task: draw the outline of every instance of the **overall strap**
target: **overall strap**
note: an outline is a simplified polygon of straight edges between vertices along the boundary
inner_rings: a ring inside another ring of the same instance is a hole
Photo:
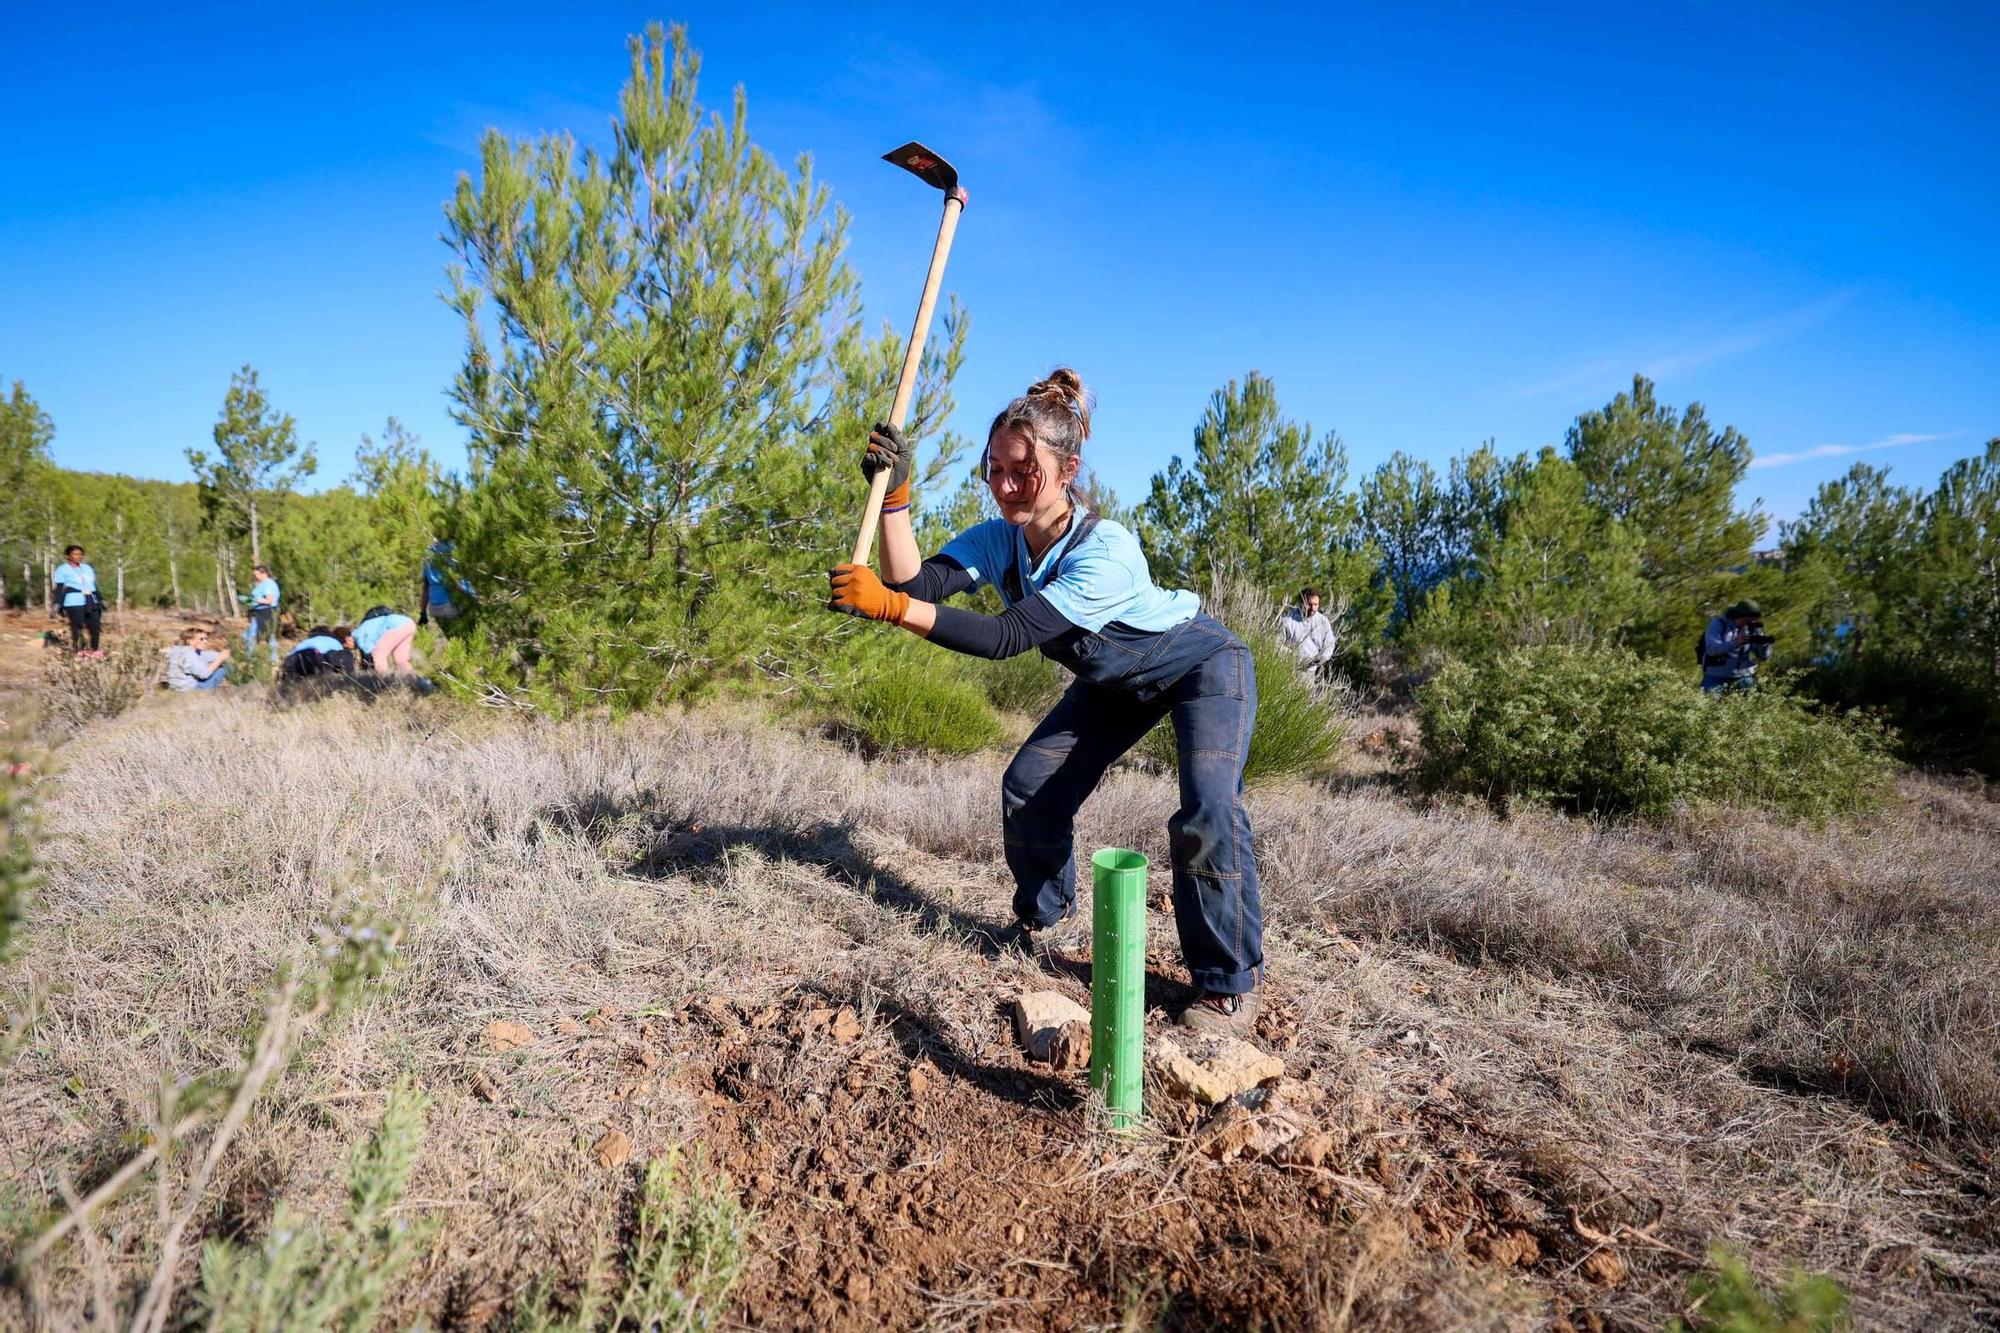
[[[1053,582],[1059,576],[1063,564],[1087,539],[1101,520],[1101,516],[1094,511],[1087,512],[1068,539],[1051,572],[1048,582]],[[1011,560],[1004,582],[1009,605],[1025,600],[1025,576],[1017,562]]]

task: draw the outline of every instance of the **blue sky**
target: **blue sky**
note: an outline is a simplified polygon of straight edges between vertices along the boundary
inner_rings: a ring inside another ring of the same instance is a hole
[[[1860,457],[1921,485],[2000,430],[2000,82],[2000,6],[1458,5],[1005,9],[720,5],[91,7],[10,5],[0,129],[0,379],[22,381],[57,421],[57,460],[71,466],[184,478],[184,447],[205,444],[233,368],[248,361],[321,452],[323,480],[347,474],[357,440],[395,414],[451,463],[464,457],[444,394],[463,352],[460,328],[441,302],[440,210],[485,126],[601,137],[626,69],[624,39],[651,18],[685,21],[704,56],[704,102],[746,86],[753,135],[783,161],[805,150],[852,216],[851,251],[873,318],[907,324],[936,222],[935,197],[877,156],[913,136],[953,158],[973,196],[946,279],[973,315],[957,425],[972,434],[1005,398],[1058,361],[1078,366],[1101,397],[1091,461],[1127,501],[1186,443],[1210,392],[1253,368],[1272,376],[1291,415],[1343,434],[1358,470],[1401,448],[1439,462],[1490,437],[1508,452],[1560,441],[1571,419],[1647,372],[1670,403],[1697,401],[1747,434],[1761,457],[1744,490],[1781,518]]]

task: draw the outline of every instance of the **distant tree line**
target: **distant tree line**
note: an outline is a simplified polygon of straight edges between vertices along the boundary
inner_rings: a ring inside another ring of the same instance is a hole
[[[245,366],[232,380],[214,430],[214,451],[188,450],[197,482],[170,482],[59,468],[50,459],[56,425],[18,380],[0,407],[0,600],[11,607],[48,607],[51,575],[71,543],[85,547],[109,612],[135,607],[182,608],[218,615],[236,615],[254,565],[267,562],[280,577],[286,611],[327,620],[352,617],[377,601],[413,606],[444,478],[417,442],[392,417],[379,441],[364,435],[354,478],[310,495],[294,488],[313,468],[313,448],[298,443],[292,418],[270,407],[253,369]]]
[[[445,211],[449,303],[464,322],[466,356],[449,392],[470,453],[464,474],[447,475],[392,421],[347,483],[305,495],[314,455],[244,367],[231,385],[193,486],[58,471],[46,463],[52,425],[18,384],[0,419],[0,543],[10,598],[36,600],[63,541],[80,540],[127,600],[227,608],[259,553],[280,573],[291,606],[331,618],[379,600],[408,604],[424,552],[441,536],[474,596],[451,622],[437,677],[470,698],[542,709],[643,706],[729,685],[794,692],[828,689],[881,661],[889,639],[822,612],[825,567],[846,550],[857,516],[856,446],[888,400],[902,350],[894,328],[866,329],[845,251],[845,220],[803,157],[788,170],[751,142],[740,88],[726,113],[709,113],[695,98],[700,62],[681,29],[634,38],[609,148],[581,151],[567,133],[514,142],[491,130]],[[1694,642],[1710,615],[1741,597],[1760,601],[1780,655],[1830,701],[1883,708],[1932,758],[2000,766],[2000,439],[1920,492],[1858,465],[1772,538],[1766,515],[1737,505],[1751,443],[1698,405],[1667,405],[1646,378],[1574,420],[1562,445],[1510,456],[1485,443],[1438,466],[1403,453],[1355,479],[1342,440],[1287,417],[1271,380],[1254,372],[1215,391],[1186,452],[1168,460],[1134,509],[1099,499],[1141,535],[1159,581],[1207,589],[1226,576],[1264,590],[1274,609],[1307,582],[1323,590],[1356,677],[1419,679],[1448,661],[1479,662],[1522,646],[1597,649],[1668,661],[1695,675]],[[973,443],[942,432],[969,324],[955,303],[932,333],[909,430],[924,449],[921,537],[931,545],[986,512]]]

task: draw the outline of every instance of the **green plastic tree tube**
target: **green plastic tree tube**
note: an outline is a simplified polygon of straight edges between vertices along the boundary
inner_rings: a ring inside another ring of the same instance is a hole
[[[1140,1116],[1142,1095],[1145,952],[1146,857],[1134,851],[1114,848],[1096,851],[1092,859],[1094,878],[1092,976],[1091,1082],[1105,1097],[1113,1127],[1125,1128]]]

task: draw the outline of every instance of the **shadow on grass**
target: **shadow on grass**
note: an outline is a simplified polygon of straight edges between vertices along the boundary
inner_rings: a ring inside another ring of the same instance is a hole
[[[1070,955],[1044,941],[1022,943],[1011,923],[971,913],[931,897],[856,844],[852,824],[827,821],[804,828],[733,825],[706,825],[651,833],[645,852],[622,868],[626,874],[653,879],[717,870],[725,864],[730,847],[746,846],[769,858],[813,867],[854,893],[913,918],[924,931],[960,939],[989,960],[1012,956],[1029,958],[1046,974],[1090,986],[1092,971],[1089,958]],[[569,827],[594,838],[639,812],[610,799],[581,798],[543,812],[543,817],[558,827]],[[1148,969],[1146,976],[1147,1008],[1177,1008],[1193,995],[1190,986]],[[1088,942],[1088,925],[1071,922],[1051,933],[1082,946]]]
[[[355,698],[371,706],[384,699],[405,700],[434,694],[437,687],[425,677],[414,675],[328,672],[304,678],[278,677],[270,692],[270,705],[278,711],[287,711],[338,696]]]

